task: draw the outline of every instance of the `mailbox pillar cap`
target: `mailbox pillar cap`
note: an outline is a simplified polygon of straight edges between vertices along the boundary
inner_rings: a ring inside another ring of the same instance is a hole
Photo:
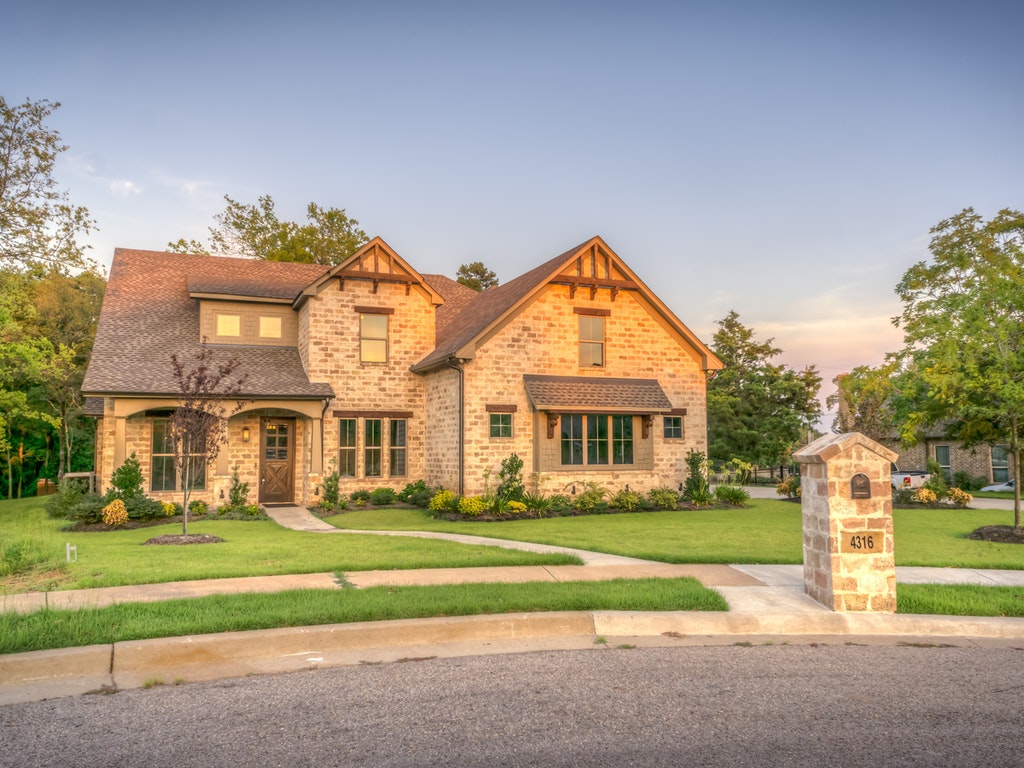
[[[827,435],[819,438],[793,454],[793,459],[802,464],[819,463],[826,463],[857,446],[863,447],[875,453],[883,460],[888,463],[892,463],[898,458],[898,454],[859,432]]]

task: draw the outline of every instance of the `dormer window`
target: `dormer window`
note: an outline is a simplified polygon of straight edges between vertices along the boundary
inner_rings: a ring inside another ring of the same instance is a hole
[[[218,313],[216,317],[216,332],[218,337],[239,337],[241,334],[241,316],[237,314],[232,314]]]
[[[278,316],[260,316],[258,325],[260,338],[271,339],[280,339],[282,335],[282,318]]]

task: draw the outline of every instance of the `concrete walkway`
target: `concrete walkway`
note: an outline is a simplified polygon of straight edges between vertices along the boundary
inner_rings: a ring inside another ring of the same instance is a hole
[[[615,643],[652,646],[734,643],[846,642],[1024,646],[1024,619],[837,613],[824,608],[804,593],[802,565],[675,565],[546,545],[436,532],[345,531],[332,527],[298,506],[267,510],[284,527],[330,535],[359,534],[437,538],[463,543],[577,555],[584,565],[398,570],[345,573],[345,582],[354,587],[597,580],[601,579],[691,576],[723,595],[729,605],[729,612],[592,612],[482,616],[333,625],[139,641],[0,656],[0,704],[78,694],[92,690],[137,687],[155,679],[187,681],[412,658],[590,647]],[[332,573],[207,580],[0,596],[0,610],[33,611],[42,608],[96,607],[118,603],[143,602],[208,595],[342,588]],[[962,583],[1024,587],[1024,571],[899,567],[898,583]]]

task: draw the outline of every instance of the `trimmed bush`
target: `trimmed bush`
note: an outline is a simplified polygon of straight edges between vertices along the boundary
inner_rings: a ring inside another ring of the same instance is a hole
[[[392,488],[386,487],[379,487],[370,492],[369,497],[369,502],[376,506],[384,506],[395,503],[397,496],[396,492]]]

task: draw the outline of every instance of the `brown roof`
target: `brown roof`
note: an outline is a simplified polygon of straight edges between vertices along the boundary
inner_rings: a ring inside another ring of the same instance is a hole
[[[172,353],[187,361],[195,357],[201,346],[197,301],[189,296],[190,286],[217,287],[216,293],[252,296],[253,285],[271,286],[275,297],[297,297],[303,288],[325,272],[325,266],[123,249],[116,249],[114,256],[93,351],[82,389],[86,394],[177,394],[170,361]],[[322,398],[334,396],[329,384],[308,381],[296,347],[215,346],[215,362],[235,357],[240,361],[239,373],[247,376],[244,395],[256,397]]]
[[[473,301],[480,295],[478,292],[444,275],[432,274],[423,274],[424,279],[443,297],[445,303],[436,309],[436,339],[442,338],[448,327],[455,318]]]
[[[654,413],[671,411],[673,407],[657,380],[530,375],[523,375],[524,387],[535,410],[568,412],[615,411],[635,413],[640,412]]]

